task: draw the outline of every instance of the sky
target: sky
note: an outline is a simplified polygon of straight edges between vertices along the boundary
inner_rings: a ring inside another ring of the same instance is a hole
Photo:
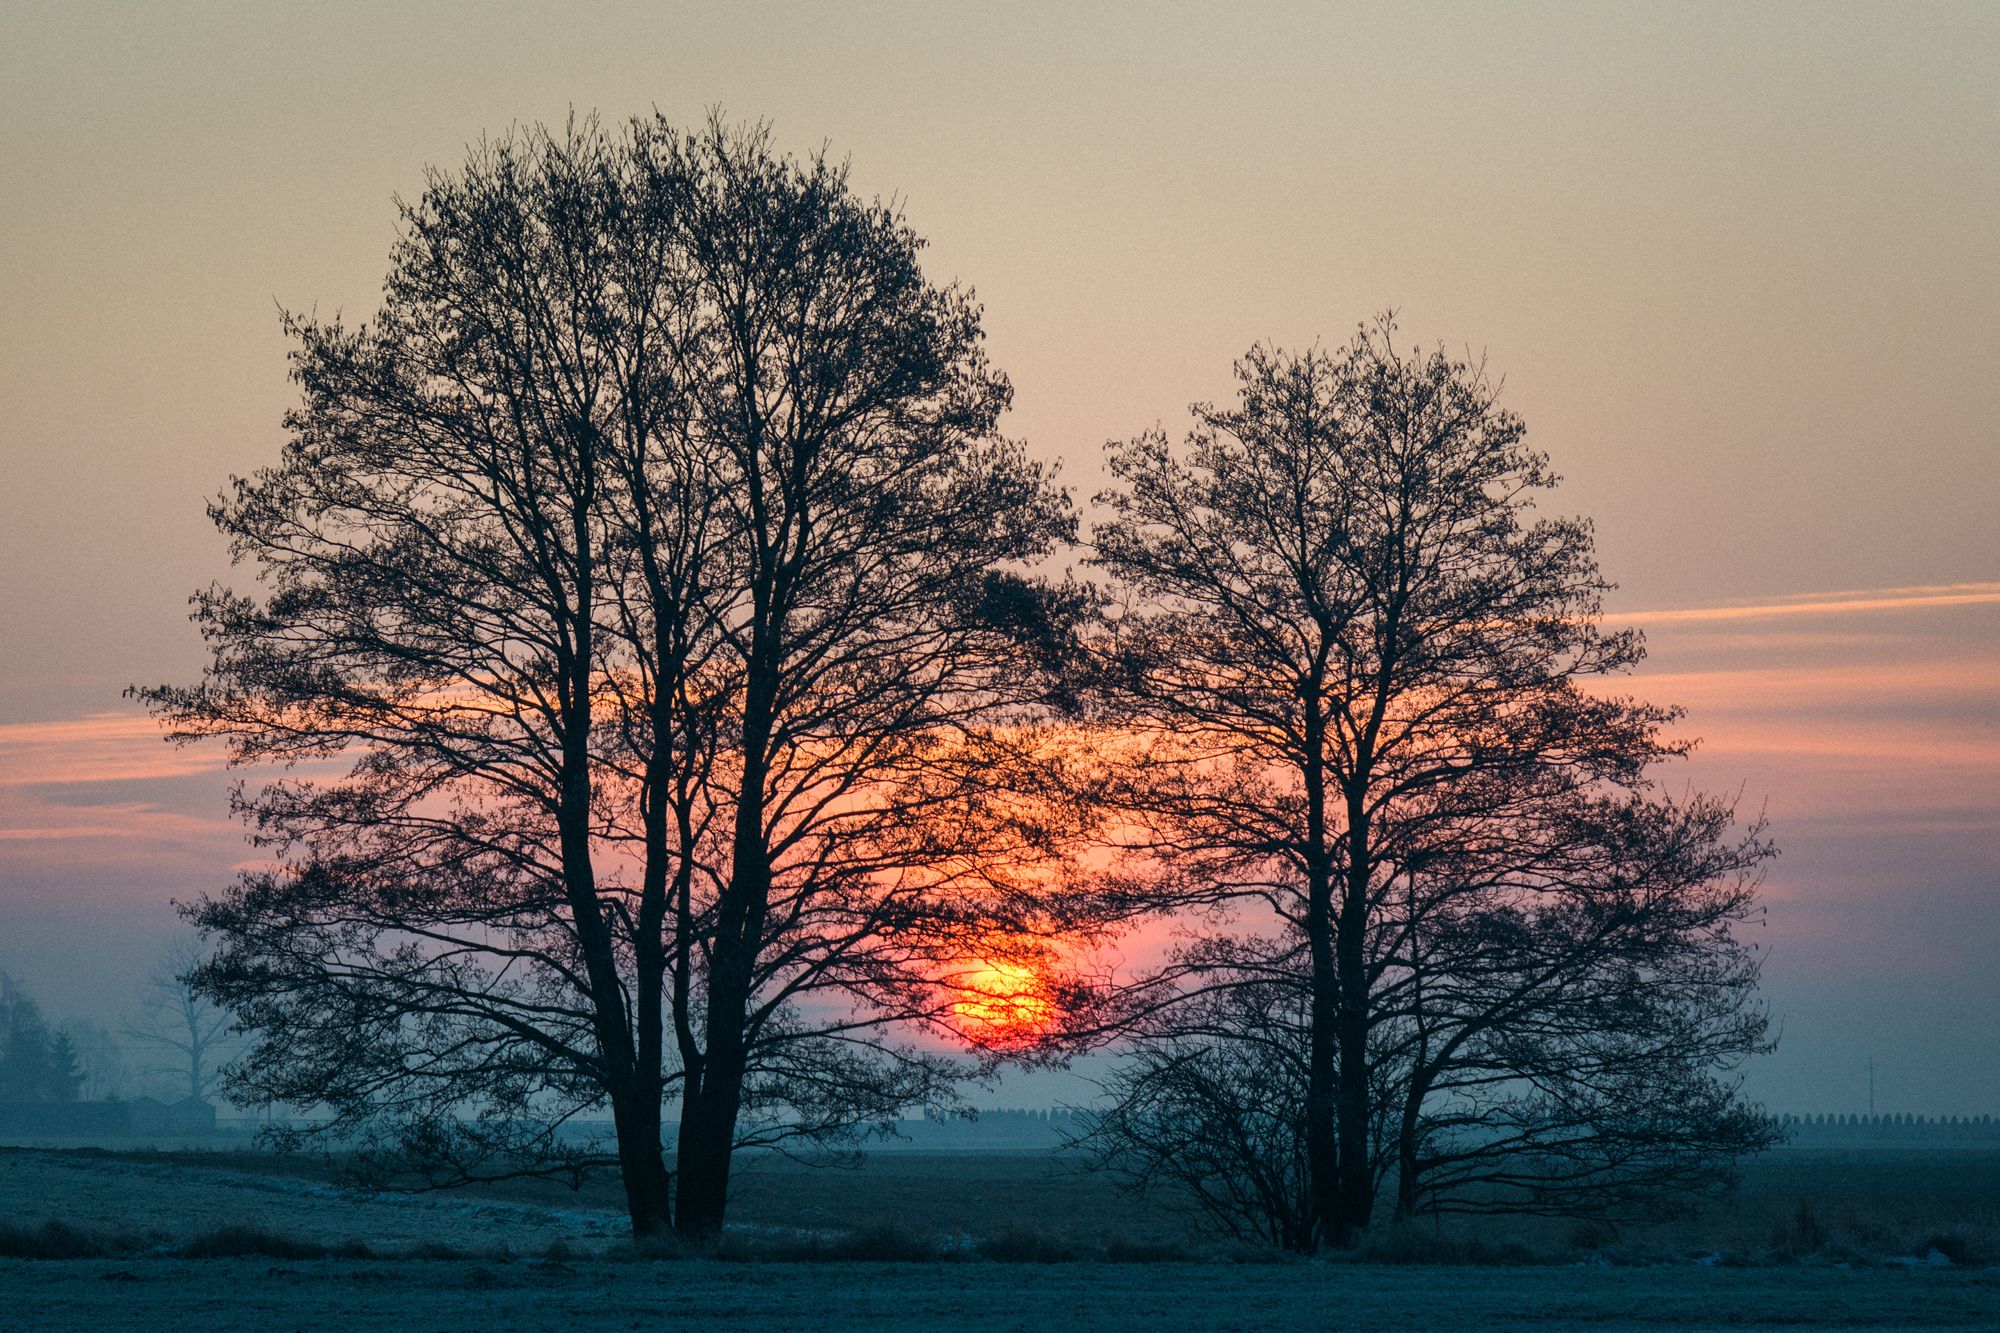
[[[0,25],[0,777],[0,965],[57,1013],[112,1020],[162,952],[175,899],[220,887],[247,856],[213,752],[168,749],[122,688],[197,677],[203,656],[185,598],[230,571],[203,507],[229,476],[274,460],[289,401],[279,309],[371,314],[395,231],[394,203],[482,135],[578,113],[767,119],[780,146],[849,158],[858,189],[896,198],[929,244],[928,272],[975,287],[1016,402],[1006,424],[1086,499],[1103,481],[1103,442],[1185,422],[1188,403],[1228,398],[1231,363],[1253,343],[1338,343],[1375,311],[1397,308],[1405,337],[1482,356],[1565,479],[1546,507],[1594,519],[1614,619],[1646,629],[1652,652],[1633,689],[1686,707],[1698,757],[1665,776],[1765,812],[1782,853],[1767,880],[1766,993],[1783,1040],[1749,1071],[1750,1092],[1785,1111],[1860,1111],[1873,1056],[1879,1109],[1939,1114],[2000,1112],[2000,353],[2000,7],[1975,4],[1176,5],[136,4],[9,1]]]

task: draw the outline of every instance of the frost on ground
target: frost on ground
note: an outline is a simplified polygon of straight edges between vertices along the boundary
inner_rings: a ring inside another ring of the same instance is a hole
[[[982,1333],[1061,1327],[1067,1333],[1120,1333],[1124,1330],[1439,1330],[1633,1330],[1856,1329],[1993,1330],[2000,1319],[2000,1275],[1961,1271],[1660,1268],[1643,1270],[1382,1268],[1347,1265],[868,1265],[669,1263],[438,1262],[96,1261],[65,1263],[0,1260],[0,1325],[11,1327],[198,1328],[217,1331],[283,1328],[397,1329],[672,1328]]]
[[[0,1149],[0,1226],[30,1229],[50,1220],[84,1233],[144,1238],[149,1244],[89,1251],[90,1258],[0,1258],[0,1328],[394,1329],[673,1328],[992,1331],[1061,1328],[1067,1333],[1189,1329],[1469,1330],[1870,1329],[2000,1330],[2000,1270],[1920,1257],[1843,1267],[1825,1253],[1774,1266],[1736,1267],[1721,1251],[1705,1266],[1694,1249],[1659,1267],[1616,1267],[1597,1253],[1569,1266],[1487,1268],[1302,1262],[789,1262],[643,1258],[629,1243],[606,1190],[587,1189],[574,1207],[457,1195],[361,1195],[300,1174],[261,1173],[242,1157],[217,1160]],[[1091,1199],[1022,1162],[956,1158],[948,1172],[908,1164],[874,1174],[767,1171],[746,1176],[765,1210],[746,1210],[745,1231],[799,1234],[829,1215],[934,1228],[971,1210],[996,1225],[1047,1219],[1052,1200],[1085,1205]],[[358,1240],[376,1257],[173,1257],[172,1243],[238,1226],[305,1243],[297,1252],[318,1254]]]
[[[0,1150],[0,1218],[21,1226],[53,1219],[87,1232],[156,1234],[167,1240],[233,1226],[257,1227],[327,1246],[358,1240],[377,1250],[412,1250],[426,1245],[539,1251],[558,1239],[618,1238],[628,1234],[623,1215],[601,1210],[548,1208],[448,1194],[363,1194],[311,1179],[186,1165],[180,1162],[27,1150]]]

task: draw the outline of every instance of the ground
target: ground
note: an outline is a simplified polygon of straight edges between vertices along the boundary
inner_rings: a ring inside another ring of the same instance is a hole
[[[0,1260],[0,1326],[26,1328],[376,1329],[719,1328],[734,1330],[943,1330],[972,1333],[1059,1328],[1068,1333],[1126,1330],[1552,1330],[1858,1329],[1993,1330],[2000,1327],[2000,1276],[1978,1272],[1677,1269],[1421,1269],[1339,1265],[902,1265],[518,1263],[175,1261],[41,1263]]]
[[[961,1240],[966,1255],[991,1235],[1041,1236],[1054,1262],[833,1262],[771,1259],[665,1258],[634,1252],[608,1186],[577,1193],[522,1186],[475,1195],[359,1196],[336,1186],[315,1163],[232,1154],[148,1154],[0,1149],[0,1223],[31,1239],[51,1219],[104,1252],[88,1258],[0,1258],[0,1328],[398,1329],[621,1328],[952,1330],[1293,1329],[1360,1330],[1874,1328],[2000,1331],[2000,1270],[1984,1252],[2000,1202],[2000,1153],[1776,1153],[1752,1169],[1738,1198],[1694,1221],[1582,1250],[1550,1228],[1483,1224],[1489,1248],[1517,1238],[1533,1245],[1540,1263],[1519,1267],[1288,1261],[1255,1263],[1184,1240],[1178,1252],[1203,1262],[1105,1262],[1105,1254],[1160,1255],[1145,1244],[1178,1232],[1170,1212],[1135,1207],[1097,1180],[1060,1171],[1042,1154],[881,1154],[858,1172],[808,1172],[769,1161],[744,1173],[736,1214],[748,1253],[764,1240],[833,1235],[841,1222]],[[1948,1238],[1963,1262],[1913,1254],[1931,1234]],[[175,1257],[203,1236],[223,1258]],[[1824,1235],[1798,1255],[1801,1213]]]

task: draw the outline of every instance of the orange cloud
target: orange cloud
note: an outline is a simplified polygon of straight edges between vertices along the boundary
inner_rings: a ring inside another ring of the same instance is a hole
[[[1792,616],[1832,615],[1895,610],[1937,608],[2000,603],[2000,583],[1966,583],[1792,595],[1760,604],[1730,604],[1721,606],[1620,612],[1606,618],[1615,621],[1633,621],[1645,624],[1747,620]]]

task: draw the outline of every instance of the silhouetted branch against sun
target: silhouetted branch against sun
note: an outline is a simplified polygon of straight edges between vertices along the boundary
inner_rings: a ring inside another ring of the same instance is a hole
[[[839,1144],[904,1107],[952,1100],[959,1061],[909,1046],[907,1028],[938,1016],[938,973],[997,932],[1039,929],[1046,912],[998,866],[1063,855],[1049,791],[1026,738],[1065,697],[1058,669],[1079,596],[1031,572],[1075,527],[1066,496],[997,426],[1011,388],[987,361],[972,293],[925,277],[916,234],[894,209],[859,199],[834,161],[780,156],[763,129],[711,121],[687,133],[653,117],[610,131],[591,121],[486,140],[405,206],[379,315],[364,326],[287,315],[298,401],[278,463],[229,487],[211,513],[261,586],[196,597],[213,660],[201,686],[145,693],[176,735],[226,737],[238,764],[350,756],[345,778],[277,781],[245,791],[242,813],[283,864],[191,909],[219,949],[199,978],[259,1039],[235,1075],[240,1095],[330,1106],[333,1134],[376,1133],[388,1152],[457,1180],[616,1155],[636,1232],[719,1229],[739,1141]],[[546,1128],[608,1103],[616,1141],[570,1152]],[[661,1154],[662,1102],[681,1107],[675,1184]]]

